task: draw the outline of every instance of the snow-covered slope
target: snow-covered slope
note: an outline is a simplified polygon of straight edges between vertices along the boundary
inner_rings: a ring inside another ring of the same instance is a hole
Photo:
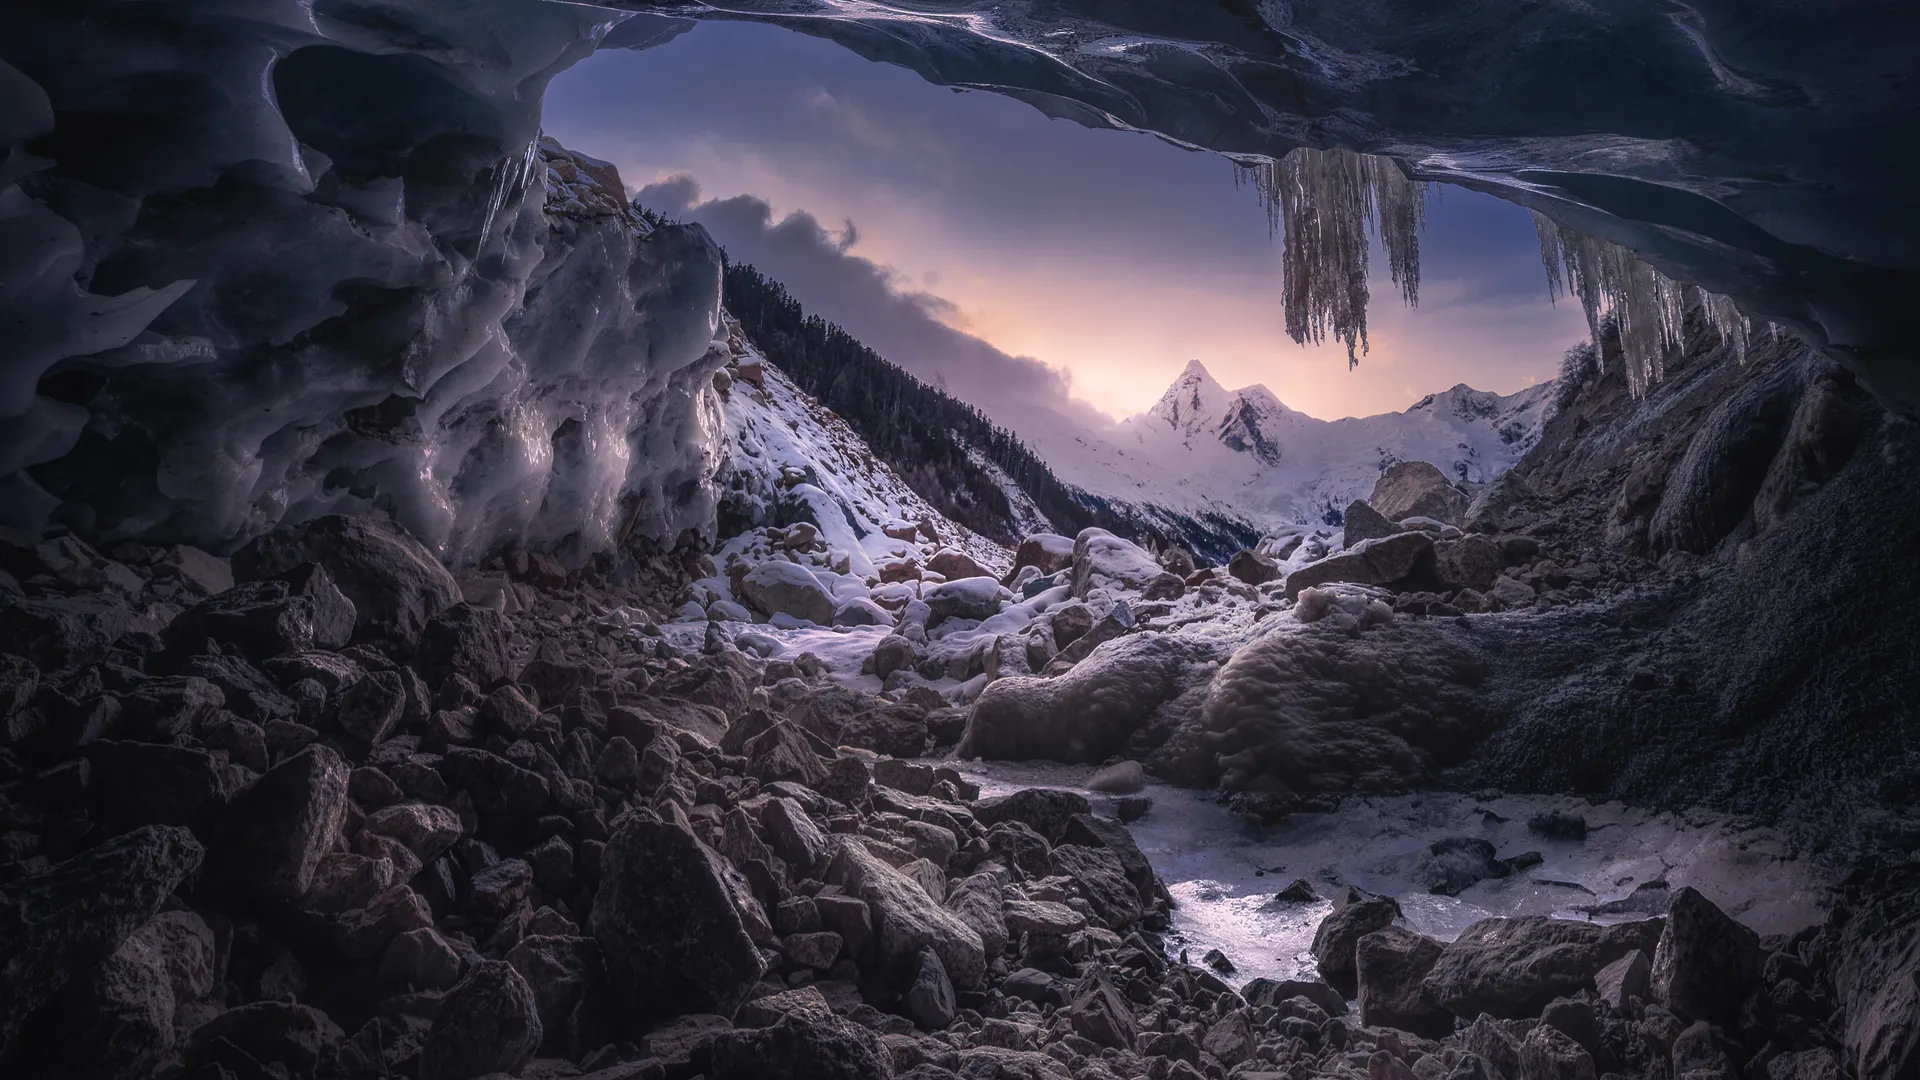
[[[885,534],[887,526],[924,522],[935,543],[961,550],[982,566],[1003,574],[1011,565],[1011,551],[947,518],[914,491],[841,418],[800,389],[730,325],[729,346],[735,355],[734,377],[725,398],[727,464],[722,468],[723,497],[719,533],[724,545],[744,531],[760,525],[787,525],[804,520],[816,524],[830,550],[847,554],[850,574],[865,577],[890,560],[906,556],[915,545]],[[1032,517],[1035,532],[1046,526],[1029,504],[1023,518]]]
[[[1488,482],[1509,468],[1537,442],[1551,396],[1550,383],[1505,396],[1461,386],[1424,398],[1403,412],[1326,422],[1289,408],[1263,385],[1228,391],[1197,361],[1192,361],[1152,408],[1104,432],[1031,432],[1027,436],[1058,477],[1093,495],[1128,505],[1155,522],[1209,514],[1265,530],[1281,524],[1328,522],[1353,499],[1367,497],[1382,470],[1402,460],[1426,460],[1468,486]]]

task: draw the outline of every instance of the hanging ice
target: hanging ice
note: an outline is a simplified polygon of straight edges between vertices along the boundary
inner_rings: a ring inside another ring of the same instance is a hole
[[[1391,277],[1409,305],[1417,304],[1419,283],[1419,233],[1424,226],[1427,196],[1432,186],[1411,180],[1393,159],[1342,150],[1319,150],[1302,147],[1275,162],[1236,166],[1236,181],[1253,185],[1266,207],[1271,228],[1283,235],[1283,290],[1287,332],[1297,343],[1319,343],[1329,338],[1346,342],[1350,367],[1357,363],[1356,349],[1367,351],[1369,231],[1377,233],[1388,257]]]
[[[1751,326],[1729,298],[1669,278],[1621,246],[1565,228],[1535,211],[1533,215],[1551,295],[1557,298],[1563,290],[1577,299],[1584,311],[1598,358],[1602,318],[1610,316],[1616,324],[1630,390],[1636,397],[1664,376],[1664,354],[1681,343],[1686,310],[1697,302],[1706,321],[1745,363]]]

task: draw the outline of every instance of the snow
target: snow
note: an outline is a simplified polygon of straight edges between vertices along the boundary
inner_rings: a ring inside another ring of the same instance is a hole
[[[1505,396],[1461,386],[1424,398],[1403,412],[1327,421],[1290,409],[1264,385],[1225,390],[1198,361],[1193,361],[1153,408],[1100,432],[1061,425],[1020,432],[1061,480],[1094,495],[1139,509],[1146,518],[1178,531],[1172,517],[1214,515],[1268,535],[1290,525],[1326,524],[1352,500],[1365,498],[1384,469],[1402,460],[1428,460],[1456,482],[1472,485],[1489,483],[1517,462],[1538,440],[1551,398],[1550,383]]]

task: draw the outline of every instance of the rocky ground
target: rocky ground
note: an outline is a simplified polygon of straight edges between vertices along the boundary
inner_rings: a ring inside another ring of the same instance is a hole
[[[710,568],[669,559],[628,581],[515,555],[467,587],[508,585],[481,606],[414,540],[380,521],[333,518],[263,536],[224,561],[189,548],[93,550],[74,538],[5,536],[4,867],[0,869],[0,1071],[10,1077],[680,1077],[735,1078],[1474,1077],[1910,1075],[1914,1054],[1912,873],[1860,882],[1826,926],[1764,941],[1685,888],[1619,926],[1532,918],[1489,920],[1444,943],[1407,930],[1392,899],[1345,891],[1313,944],[1323,982],[1243,984],[1164,950],[1168,895],[1123,826],[1070,792],[1031,790],[985,799],[956,771],[906,760],[960,735],[956,713],[909,689],[887,699],[844,689],[806,660],[763,659],[711,634],[698,650],[676,648],[644,612],[644,582],[683,581]],[[1151,635],[1125,632],[1103,647],[1110,656]],[[1106,782],[1124,791],[1139,780],[1121,767]],[[1152,810],[1123,798],[1123,817]]]

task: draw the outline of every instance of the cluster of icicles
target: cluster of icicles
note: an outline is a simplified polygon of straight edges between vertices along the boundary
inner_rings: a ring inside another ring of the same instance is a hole
[[[1277,161],[1235,166],[1235,182],[1252,185],[1268,212],[1270,228],[1282,237],[1282,272],[1286,330],[1301,345],[1332,339],[1346,343],[1351,368],[1367,349],[1369,234],[1378,235],[1389,262],[1390,276],[1409,305],[1417,305],[1419,284],[1419,234],[1425,223],[1427,198],[1438,198],[1438,186],[1412,180],[1393,159],[1338,149],[1299,148]],[[1663,377],[1665,352],[1681,343],[1686,310],[1695,305],[1744,364],[1752,327],[1730,299],[1669,278],[1618,245],[1571,230],[1533,212],[1551,297],[1567,292],[1583,306],[1598,358],[1603,321],[1616,325],[1630,389],[1637,396]]]

